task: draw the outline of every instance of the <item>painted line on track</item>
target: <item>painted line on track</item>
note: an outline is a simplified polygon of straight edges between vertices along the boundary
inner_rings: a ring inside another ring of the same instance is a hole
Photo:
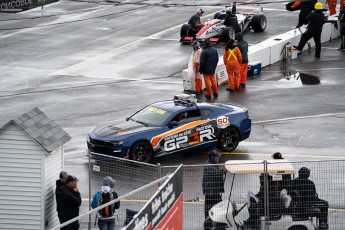
[[[310,155],[292,154],[286,155],[290,157],[296,156],[301,157],[310,158],[333,159],[345,159],[345,156],[332,156],[326,155],[328,156],[320,155]],[[222,155],[247,155],[262,156],[266,156],[271,157],[272,154],[258,153],[240,152],[221,152]]]
[[[319,69],[317,68],[315,69],[305,69],[297,71],[299,72],[307,72],[318,71],[322,71],[337,70],[345,70],[345,68],[319,68]],[[281,70],[263,70],[260,72],[281,72]]]

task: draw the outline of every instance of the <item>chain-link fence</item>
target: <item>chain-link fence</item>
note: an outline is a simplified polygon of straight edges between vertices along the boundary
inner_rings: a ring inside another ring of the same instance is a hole
[[[183,190],[183,229],[202,229],[215,225],[212,221],[204,219],[209,213],[215,220],[235,226],[239,229],[322,229],[345,229],[345,198],[344,194],[345,186],[345,161],[321,161],[299,162],[287,162],[283,160],[279,162],[261,161],[252,164],[248,161],[245,165],[239,163],[238,168],[224,164],[194,165],[184,165]],[[129,193],[175,171],[178,166],[164,166],[141,163],[117,158],[97,156],[97,159],[90,160],[89,168],[90,184],[90,202],[93,194],[99,191],[105,176],[110,176],[116,179],[115,191],[121,196]],[[129,198],[121,200],[121,207],[116,212],[116,229],[121,229],[126,219],[126,210],[139,211],[157,190],[159,184],[142,190]],[[94,225],[95,219],[93,215],[90,219],[85,217],[80,221],[82,225],[81,229],[98,229]],[[224,229],[224,225],[219,225],[217,229]],[[221,205],[212,207],[223,200]],[[204,209],[211,209],[210,213]]]

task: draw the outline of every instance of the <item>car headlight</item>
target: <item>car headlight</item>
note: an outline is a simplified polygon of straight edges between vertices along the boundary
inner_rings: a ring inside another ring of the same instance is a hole
[[[110,142],[114,147],[118,147],[123,146],[121,145],[125,142],[123,141],[113,141],[111,142]]]

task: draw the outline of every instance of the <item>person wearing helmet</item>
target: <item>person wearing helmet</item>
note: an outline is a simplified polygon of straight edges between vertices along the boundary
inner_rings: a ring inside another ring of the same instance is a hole
[[[216,68],[219,60],[218,51],[214,48],[210,46],[210,40],[209,38],[205,40],[205,47],[202,52],[200,58],[200,64],[199,71],[202,75],[203,74],[206,90],[205,98],[209,99],[211,98],[212,88],[214,97],[218,97],[218,87],[215,75]]]
[[[340,33],[341,41],[341,45],[339,49],[341,50],[345,50],[345,2],[343,2],[342,7],[342,8],[339,14],[338,19],[340,23]]]
[[[203,171],[202,187],[203,193],[205,197],[205,204],[204,208],[205,219],[209,218],[209,210],[216,204],[222,201],[221,193],[225,193],[224,192],[225,169],[223,169],[218,165],[221,155],[216,149],[209,152],[209,156]]]
[[[193,28],[200,28],[204,25],[201,22],[200,16],[201,17],[203,15],[204,11],[202,9],[198,9],[196,13],[192,16],[191,17],[188,22],[189,25]]]
[[[306,43],[312,38],[314,39],[315,43],[315,56],[316,58],[320,58],[321,48],[321,38],[322,28],[325,22],[326,22],[325,17],[323,11],[323,6],[321,2],[317,2],[315,5],[315,10],[308,15],[307,17],[309,21],[307,27],[307,29],[302,35],[299,43],[298,46],[294,46],[294,50],[293,48],[292,51],[302,51]]]
[[[196,40],[192,42],[192,44],[193,50],[191,58],[192,58],[193,71],[194,75],[195,89],[194,93],[199,96],[202,92],[202,76],[199,72],[200,62],[200,58],[202,51],[200,47],[200,43]]]
[[[232,27],[234,29],[235,33],[239,33],[241,32],[241,28],[238,23],[237,16],[234,14],[229,10],[227,11],[226,12],[226,16],[224,21],[224,25],[227,27]]]
[[[299,195],[300,206],[304,209],[308,207],[312,207],[314,206],[320,209],[320,214],[318,214],[318,216],[320,224],[319,229],[328,229],[328,202],[319,198],[317,193],[316,192],[316,188],[314,182],[309,179],[308,179],[310,175],[310,169],[306,168],[307,167],[303,167],[299,169],[297,178],[293,180],[293,185],[294,189]]]
[[[300,9],[299,17],[297,26],[295,27],[297,28],[303,25],[307,25],[308,23],[308,19],[307,17],[310,12],[313,11],[314,7],[314,6],[317,2],[317,0],[296,0],[290,7],[289,5],[289,10],[292,11],[294,11]]]

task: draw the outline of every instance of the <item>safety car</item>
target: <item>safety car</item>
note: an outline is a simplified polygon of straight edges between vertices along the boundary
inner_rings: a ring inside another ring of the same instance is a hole
[[[198,148],[218,147],[222,151],[231,152],[238,146],[239,142],[248,138],[251,131],[251,120],[249,117],[247,108],[237,104],[207,103],[196,100],[195,95],[181,94],[174,96],[173,100],[164,101],[151,104],[138,111],[128,118],[123,122],[116,124],[111,123],[105,126],[95,127],[89,131],[87,138],[87,150],[89,155],[93,158],[94,153],[130,159],[145,162],[149,162],[154,158],[165,155]]]
[[[183,24],[180,30],[180,42],[185,43],[189,43],[195,40],[202,42],[209,38],[211,42],[218,43],[227,43],[230,38],[235,38],[235,31],[230,27],[226,27],[224,24],[225,15],[227,10],[234,11],[237,18],[239,26],[241,27],[241,32],[244,33],[252,29],[256,32],[262,32],[266,29],[267,25],[267,19],[263,12],[261,7],[258,14],[246,12],[237,12],[229,7],[219,11],[215,13],[213,20],[210,20],[205,23],[204,26],[199,29],[193,28],[188,24]]]

